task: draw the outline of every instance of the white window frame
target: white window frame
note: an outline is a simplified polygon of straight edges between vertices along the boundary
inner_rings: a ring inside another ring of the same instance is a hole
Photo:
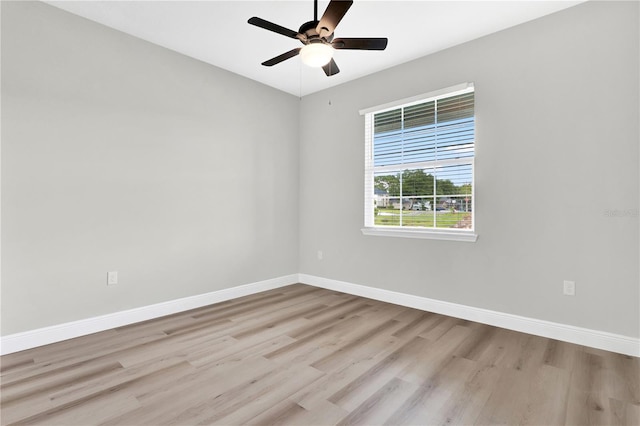
[[[475,242],[477,238],[475,223],[476,212],[475,207],[475,151],[473,158],[455,159],[421,163],[412,165],[412,170],[416,165],[428,167],[441,166],[459,164],[471,164],[473,180],[471,197],[472,209],[472,229],[431,228],[396,226],[376,226],[374,220],[374,171],[383,171],[381,167],[374,169],[373,158],[373,118],[374,114],[389,110],[457,95],[474,91],[474,83],[464,83],[424,94],[365,109],[360,110],[360,114],[365,116],[365,147],[364,226],[361,230],[364,235],[394,237],[445,240]],[[390,170],[396,171],[401,167],[395,165],[386,167]]]

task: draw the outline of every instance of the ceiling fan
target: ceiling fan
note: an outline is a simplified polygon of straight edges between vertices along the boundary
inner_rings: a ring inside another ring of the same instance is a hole
[[[309,66],[322,67],[327,77],[338,73],[339,69],[333,57],[334,49],[357,50],[385,50],[388,38],[334,38],[334,32],[336,27],[353,3],[353,1],[331,0],[320,20],[318,20],[318,1],[314,0],[314,20],[302,24],[297,32],[257,17],[249,18],[248,23],[265,29],[300,41],[305,46],[294,49],[263,62],[263,66],[272,66],[296,56],[300,54],[302,61]]]

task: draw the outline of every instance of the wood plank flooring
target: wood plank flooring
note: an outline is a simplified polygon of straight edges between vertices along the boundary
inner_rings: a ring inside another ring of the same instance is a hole
[[[1,424],[120,425],[210,424],[233,425],[374,425],[489,424],[574,425],[640,425],[640,363],[639,359],[304,285],[298,284],[182,313],[1,357]]]

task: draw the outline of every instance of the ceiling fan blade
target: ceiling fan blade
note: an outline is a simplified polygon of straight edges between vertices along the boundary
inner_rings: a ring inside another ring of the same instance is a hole
[[[333,48],[338,49],[366,50],[383,50],[387,47],[388,39],[386,38],[338,38],[333,40],[331,44]]]
[[[327,37],[333,34],[336,27],[353,3],[353,1],[331,0],[317,26],[315,31],[322,37]]]
[[[328,63],[322,67],[324,72],[327,76],[331,76],[336,74],[340,72],[340,71],[334,59],[332,58],[329,63]]]
[[[298,38],[298,34],[297,32],[281,26],[258,17],[253,17],[248,20],[248,23],[270,31],[292,38]]]
[[[296,48],[277,56],[262,63],[262,65],[267,66],[272,66],[291,58],[299,54],[301,48]]]

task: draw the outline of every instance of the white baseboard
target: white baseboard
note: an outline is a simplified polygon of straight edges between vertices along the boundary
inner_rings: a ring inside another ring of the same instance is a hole
[[[16,352],[106,330],[160,317],[296,283],[302,283],[391,303],[495,326],[623,354],[640,357],[640,339],[621,335],[562,324],[473,307],[407,294],[304,274],[294,274],[225,289],[119,312],[0,337],[0,355]]]
[[[640,339],[621,335],[531,318],[437,300],[376,288],[304,274],[299,274],[298,281],[302,283],[382,301],[472,321],[526,333],[596,348],[623,354],[640,357]]]
[[[0,355],[4,355],[102,331],[168,315],[256,293],[297,283],[299,274],[294,274],[202,294],[104,315],[4,336],[0,337]]]

